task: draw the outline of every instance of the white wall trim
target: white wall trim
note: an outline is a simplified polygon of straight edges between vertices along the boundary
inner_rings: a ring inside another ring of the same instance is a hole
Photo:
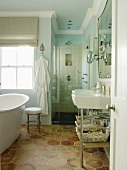
[[[99,1],[94,0],[92,8],[93,14],[93,15],[97,15],[98,11],[99,8],[102,0],[97,0]]]
[[[4,11],[0,12],[0,17],[14,17],[12,16],[18,17],[22,16],[26,17],[25,16],[29,17],[33,16],[41,18],[52,18],[52,22],[55,33],[56,34],[83,34],[83,33],[91,19],[94,15],[97,15],[98,10],[100,6],[102,0],[94,0],[92,7],[93,8],[89,8],[85,17],[81,26],[79,30],[59,30],[58,28],[56,12],[54,11],[19,11],[21,12],[17,11]]]
[[[92,8],[89,8],[85,17],[82,24],[80,29],[82,32],[83,34],[83,32],[87,26],[93,15],[92,12]]]
[[[56,13],[53,13],[52,18],[52,22],[55,33],[56,35],[57,33],[59,29],[58,30],[57,18]]]
[[[98,0],[94,0],[92,7],[93,8],[89,8],[85,17],[81,26],[80,30],[82,30],[82,32],[85,30],[89,22],[94,15],[97,15],[99,7],[100,7],[101,1],[101,0],[96,1]]]

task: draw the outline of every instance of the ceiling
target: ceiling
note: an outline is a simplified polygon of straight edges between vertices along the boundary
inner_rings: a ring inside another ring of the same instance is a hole
[[[4,12],[7,11],[11,12],[18,11],[55,11],[56,15],[56,20],[57,26],[59,30],[78,30],[80,29],[86,15],[89,8],[92,8],[94,0],[0,0],[0,12]]]

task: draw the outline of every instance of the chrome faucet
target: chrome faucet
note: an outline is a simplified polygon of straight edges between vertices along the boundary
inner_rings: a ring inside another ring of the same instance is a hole
[[[102,85],[102,92],[105,96],[105,85]]]
[[[100,88],[96,88],[96,92],[101,93],[102,92],[102,88],[98,87]]]
[[[102,88],[96,88],[96,90],[102,90]]]
[[[101,85],[103,86],[100,88],[96,88],[96,91],[101,90],[103,92],[101,93],[105,95],[105,85]]]

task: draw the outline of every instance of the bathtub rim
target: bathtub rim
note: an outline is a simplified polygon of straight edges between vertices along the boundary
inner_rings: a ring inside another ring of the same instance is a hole
[[[0,108],[0,113],[10,111],[15,109],[19,107],[24,105],[29,99],[29,96],[25,94],[17,93],[9,93],[5,94],[1,94],[0,97],[3,96],[12,96],[10,95],[15,96],[20,96],[25,97],[24,103],[23,101],[22,104],[20,104],[14,107],[10,108],[3,109],[1,110]]]

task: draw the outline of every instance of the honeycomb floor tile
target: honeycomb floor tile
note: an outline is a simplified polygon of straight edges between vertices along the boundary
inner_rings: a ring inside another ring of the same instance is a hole
[[[21,127],[21,133],[17,140],[1,155],[1,170],[82,170],[84,169],[80,167],[80,142],[77,135],[75,131],[75,126],[73,125],[41,125],[41,130],[39,133],[37,127],[33,125],[30,126],[30,133],[27,133],[27,128],[24,124]],[[84,164],[85,170],[109,170],[109,161],[105,153],[103,148],[95,148],[91,149],[84,149],[84,158],[83,162]]]

